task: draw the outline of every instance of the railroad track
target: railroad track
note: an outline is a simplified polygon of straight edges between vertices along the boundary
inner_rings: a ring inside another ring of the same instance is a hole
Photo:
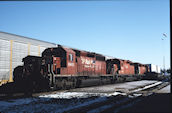
[[[169,82],[155,82],[157,83],[150,84],[143,87],[142,88],[134,89],[129,92],[125,95],[119,95],[115,96],[107,97],[107,99],[103,101],[99,101],[94,103],[92,103],[88,105],[82,106],[78,108],[71,109],[65,112],[73,113],[80,112],[89,113],[93,113],[97,112],[98,113],[102,113],[107,112],[105,113],[112,112],[116,113],[123,109],[127,108],[140,101],[146,96],[148,96],[155,93],[157,91],[169,85]]]
[[[12,93],[0,93],[0,100],[17,99],[20,98],[34,97],[38,97],[39,95],[46,94],[50,94],[55,92],[59,92],[66,91],[72,89],[78,89],[76,88],[71,88],[69,89],[62,89],[52,90],[39,92],[29,93],[20,92],[18,93],[10,92]],[[87,87],[98,86],[111,84],[115,84],[114,83],[110,83],[108,82],[103,84],[99,85],[101,84],[94,85],[90,84],[91,85],[82,85],[78,88],[83,88]],[[119,82],[115,82],[118,83],[125,83],[123,82],[117,81]]]
[[[85,91],[83,88],[83,90],[79,88],[79,90],[63,90],[51,92],[41,93],[34,94],[34,97],[30,98],[23,98],[11,100],[6,100],[1,103],[2,108],[0,111],[4,112],[7,111],[12,112],[17,110],[27,112],[30,110],[33,112],[31,109],[34,109],[34,112],[50,112],[48,111],[55,112],[70,112],[68,113],[81,112],[93,113],[100,112],[119,112],[124,110],[125,111],[128,107],[133,105],[140,101],[142,102],[147,96],[152,94],[158,90],[168,85],[170,83],[166,82],[154,82],[143,86],[140,86],[136,88],[128,90],[120,90],[116,89],[119,91],[114,90],[112,90],[116,92],[112,92],[108,90],[107,92],[102,92],[104,88],[108,87],[111,89],[108,85],[104,87],[97,92],[94,92],[98,90],[95,90],[91,91],[92,89],[91,90],[86,88]],[[92,87],[95,88],[97,87]]]
[[[66,91],[70,89],[78,89],[76,88],[70,88],[68,89],[59,89],[46,91],[36,92],[31,92],[33,93],[29,92],[30,93],[26,92],[28,93],[20,92],[15,93],[17,92],[5,93],[1,93],[0,91],[0,100],[16,99],[20,98],[35,97],[36,97],[43,94],[47,94],[51,93],[49,94],[56,92]],[[97,84],[91,85],[93,84],[86,84],[88,85],[83,84],[79,87],[78,88],[90,87],[94,86],[98,86],[110,84],[115,84],[113,83],[108,82],[103,84],[99,84],[95,85]],[[121,81],[117,81],[119,82],[115,82],[118,83],[125,83]]]
[[[31,93],[27,94],[20,92],[22,93],[12,93],[4,94],[0,94],[0,100],[16,99],[21,98],[33,97],[37,97],[41,95],[51,94],[59,92],[69,91],[67,90],[61,89],[59,90],[47,91],[43,92]],[[137,88],[133,88],[135,89],[130,89],[130,91],[133,90],[139,89]],[[78,87],[81,88],[90,87],[88,86],[83,87],[85,86],[83,86],[82,87]],[[144,86],[142,86],[138,88],[143,88]],[[151,84],[147,84],[146,86],[149,85]],[[74,88],[74,89],[78,89],[79,88]],[[105,84],[103,85],[107,85],[109,84]],[[119,83],[121,83],[120,81]],[[100,84],[99,86],[101,86]]]

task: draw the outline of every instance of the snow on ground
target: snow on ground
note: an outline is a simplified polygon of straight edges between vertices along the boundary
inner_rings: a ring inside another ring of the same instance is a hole
[[[104,96],[108,97],[109,96],[114,96],[119,94],[124,95],[126,95],[126,91],[127,93],[129,89],[135,88],[141,86],[143,86],[149,84],[155,83],[155,84],[160,82],[154,81],[150,81],[144,80],[142,81],[127,82],[125,83],[113,84],[101,86],[88,87],[84,88],[73,89],[68,91],[53,93],[55,94],[42,95],[39,97],[52,98],[68,99],[75,98],[86,98],[94,96]],[[122,91],[124,92],[122,93],[120,93],[119,90]]]
[[[72,98],[74,99],[59,99],[49,98],[41,97],[39,98],[32,98],[22,99],[18,99],[7,101],[0,101],[0,108],[1,106],[0,112],[11,112],[15,113],[20,112],[51,112],[62,112],[67,111],[72,109],[77,108],[91,104],[97,102],[101,102],[106,100],[108,98],[104,97],[93,97],[82,99]],[[21,104],[18,104],[19,103]]]
[[[100,93],[111,93],[116,91],[127,92],[128,92],[129,89],[131,89],[135,88],[149,84],[151,84],[156,82],[158,82],[153,80],[151,81],[147,80],[144,80],[140,81],[136,81],[123,83],[113,84],[101,86],[97,86],[93,87],[81,88],[69,90],[72,92],[72,91],[75,92],[85,92]]]
[[[159,93],[170,93],[170,91],[171,85],[169,85],[165,87],[158,91],[156,92]]]
[[[115,92],[110,94],[100,93],[94,94],[96,93],[87,93],[79,92],[81,93],[73,92],[62,92],[64,93],[59,93],[42,96],[41,96],[37,98],[16,99],[11,100],[7,101],[0,101],[0,108],[1,106],[0,112],[38,112],[50,112],[48,111],[55,112],[63,112],[76,108],[89,105],[98,102],[102,102],[106,100],[108,96],[125,95],[125,94],[119,92]]]
[[[120,94],[121,95],[125,95],[127,94],[118,92],[108,93],[96,93],[82,92],[58,92],[53,94],[43,95],[42,95],[38,97],[50,98],[54,98],[65,99],[80,98],[86,98],[94,96],[104,97],[115,96]]]
[[[102,86],[98,86],[83,88],[74,89],[66,91],[53,93],[54,94],[42,95],[38,97],[32,98],[15,99],[6,101],[0,101],[0,112],[50,112],[48,111],[55,112],[62,112],[88,105],[96,102],[100,102],[105,101],[108,97],[112,96],[121,95],[126,95],[125,91],[124,93],[116,91],[119,89],[121,89],[128,90],[134,88],[148,84],[154,83],[158,81],[150,81],[144,80],[142,81],[138,81],[123,83],[107,85]],[[135,96],[141,96],[139,95],[132,95]]]
[[[151,87],[161,84],[163,82],[156,82],[156,83],[149,85],[146,86],[142,88],[138,88],[138,89],[131,91],[133,92],[137,92]]]

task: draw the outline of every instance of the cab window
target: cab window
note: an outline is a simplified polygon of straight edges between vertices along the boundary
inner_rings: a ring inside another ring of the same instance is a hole
[[[71,54],[69,54],[69,61],[73,61],[73,55]]]

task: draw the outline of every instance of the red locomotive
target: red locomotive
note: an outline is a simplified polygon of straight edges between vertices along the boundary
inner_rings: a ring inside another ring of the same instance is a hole
[[[30,56],[23,58],[24,65],[19,68],[14,69],[13,76],[14,74],[14,83],[17,84],[16,87],[23,86],[25,90],[26,89],[31,89],[26,91],[31,91],[44,89],[48,89],[53,88],[53,89],[64,88],[64,89],[69,88],[79,87],[81,85],[82,81],[92,79],[99,79],[101,84],[103,80],[106,80],[110,82],[121,81],[125,81],[129,80],[140,79],[147,71],[147,65],[145,65],[138,63],[134,63],[128,60],[116,59],[118,58],[110,59],[106,59],[106,57],[100,54],[95,53],[91,52],[83,51],[75,49],[63,47],[64,46],[57,46],[59,47],[49,48],[45,49],[42,54],[42,57]]]

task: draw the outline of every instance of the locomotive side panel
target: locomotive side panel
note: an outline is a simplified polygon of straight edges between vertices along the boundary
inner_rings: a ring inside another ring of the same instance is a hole
[[[92,57],[82,56],[81,57],[77,57],[77,73],[80,75],[95,75],[102,74],[106,74],[106,65],[105,61],[99,61],[94,59],[96,58]]]
[[[80,70],[82,74],[82,71],[84,75],[94,75],[95,73],[95,59],[91,57],[82,56],[80,57],[81,61],[82,62],[78,62],[78,66],[81,67],[81,70]]]
[[[132,62],[128,60],[126,60],[125,63],[125,71],[126,69],[125,74],[131,75],[134,75],[134,66]]]
[[[96,66],[95,70],[96,74],[100,74],[105,75],[106,73],[106,62],[104,61],[100,61],[96,60],[95,63],[95,68]]]
[[[127,61],[124,61],[124,74],[129,75],[130,73],[130,65],[131,64],[127,63]]]
[[[130,74],[134,75],[134,65],[130,64]]]
[[[146,73],[146,66],[142,65],[140,67],[140,74],[142,74]]]

